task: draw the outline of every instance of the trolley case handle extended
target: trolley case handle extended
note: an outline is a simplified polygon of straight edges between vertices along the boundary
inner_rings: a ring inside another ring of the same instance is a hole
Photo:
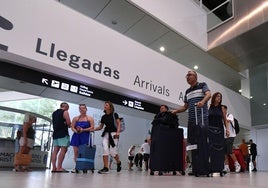
[[[191,144],[193,145],[188,145],[186,148],[187,151],[194,150],[196,150],[198,148],[197,145],[198,144]],[[197,104],[196,102],[194,106],[195,116],[195,120],[196,126],[199,126],[198,123],[197,107]],[[199,108],[201,109],[201,125],[204,126],[204,118],[203,111],[203,107]]]
[[[90,132],[89,137],[89,141],[88,145],[91,147],[93,147],[95,143],[95,132],[93,131],[94,132]]]
[[[198,121],[197,108],[197,104],[196,102],[194,106],[195,106],[194,110],[195,108],[195,117],[196,125],[198,125]],[[204,118],[203,111],[203,107],[201,107],[201,125],[204,126]]]

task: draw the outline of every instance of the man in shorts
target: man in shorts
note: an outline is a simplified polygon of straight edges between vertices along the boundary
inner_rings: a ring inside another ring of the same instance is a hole
[[[53,149],[51,161],[52,163],[52,173],[59,172],[69,172],[64,169],[63,170],[62,164],[65,157],[65,155],[70,144],[70,139],[69,135],[68,130],[71,124],[71,122],[68,111],[69,107],[69,105],[65,102],[64,102],[60,104],[60,108],[53,112],[52,116],[53,128],[54,132],[53,133]]]
[[[225,147],[225,164],[223,172],[225,173],[229,173],[230,171],[229,165],[229,161],[228,156],[230,156],[234,162],[235,168],[235,172],[238,173],[240,172],[241,168],[240,164],[239,164],[235,155],[233,152],[233,146],[234,140],[236,136],[235,130],[233,126],[231,125],[234,125],[234,118],[232,114],[227,113],[227,107],[226,105],[222,105],[224,111],[226,112],[227,116],[227,123],[226,127],[224,126]]]

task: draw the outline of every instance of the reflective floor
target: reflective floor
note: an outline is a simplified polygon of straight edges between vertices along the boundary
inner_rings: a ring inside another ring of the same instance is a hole
[[[119,173],[115,171],[111,171],[110,174],[99,174],[95,171],[93,174],[90,172],[86,174],[81,173],[77,174],[69,173],[51,173],[49,170],[45,171],[19,172],[14,172],[11,170],[0,170],[0,185],[4,188],[44,188],[91,188],[109,188],[111,187],[118,188],[173,188],[177,187],[184,188],[228,188],[232,187],[239,188],[261,188],[268,187],[268,172],[244,173],[230,173],[223,177],[218,176],[214,177],[195,177],[186,175],[184,176],[179,175],[173,176],[173,174],[160,176],[156,175],[152,176],[147,172],[143,171],[128,171],[124,170]]]

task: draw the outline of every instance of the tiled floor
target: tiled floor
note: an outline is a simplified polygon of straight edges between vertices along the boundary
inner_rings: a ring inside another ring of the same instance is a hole
[[[241,173],[237,174],[233,173],[227,175],[223,177],[196,177],[185,175],[187,176],[176,175],[178,176],[168,175],[160,176],[156,175],[152,176],[147,172],[133,171],[126,171],[124,170],[119,173],[113,171],[109,174],[98,174],[96,171],[93,175],[91,172],[87,174],[57,173],[52,174],[49,170],[45,171],[21,172],[15,172],[8,170],[4,171],[0,170],[0,186],[3,188],[71,188],[177,188],[231,188],[229,187],[238,188],[264,188],[268,187],[268,172],[246,173]]]

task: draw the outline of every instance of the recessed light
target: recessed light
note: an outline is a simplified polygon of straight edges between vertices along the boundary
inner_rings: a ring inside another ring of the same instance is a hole
[[[166,49],[162,46],[158,49],[162,52],[166,51],[164,50]]]
[[[263,103],[263,106],[266,106],[266,103]]]
[[[194,68],[194,70],[198,70],[199,67],[196,65],[192,68]]]
[[[250,99],[254,98],[252,97],[254,96],[250,96]]]
[[[242,90],[242,89],[240,89],[239,91],[241,94]]]

